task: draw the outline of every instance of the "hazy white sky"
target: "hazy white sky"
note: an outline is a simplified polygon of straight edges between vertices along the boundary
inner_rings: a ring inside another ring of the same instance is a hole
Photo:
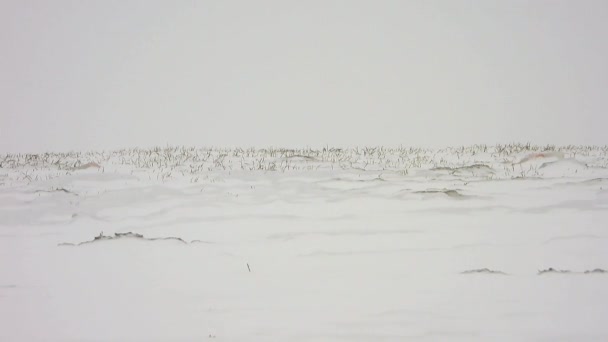
[[[0,152],[32,152],[181,144],[203,146],[230,146],[411,145],[424,146],[508,142],[608,144],[608,1],[539,0],[349,1],[127,1],[123,0],[71,1],[0,0]]]

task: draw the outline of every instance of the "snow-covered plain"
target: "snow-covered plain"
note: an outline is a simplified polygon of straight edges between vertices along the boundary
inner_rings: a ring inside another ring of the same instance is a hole
[[[390,148],[321,149],[317,150],[155,148],[103,152],[0,156],[0,341],[279,341],[530,340],[608,341],[608,272],[608,206],[608,147],[512,145],[438,149]]]

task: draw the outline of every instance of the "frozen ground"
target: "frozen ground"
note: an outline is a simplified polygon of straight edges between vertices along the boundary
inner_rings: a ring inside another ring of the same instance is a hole
[[[401,148],[296,150],[210,149],[167,148],[148,150],[137,149],[111,152],[0,156],[0,341],[324,341],[485,340],[608,341],[608,274],[601,271],[608,268],[608,148],[573,146],[559,148],[511,145],[430,150]]]

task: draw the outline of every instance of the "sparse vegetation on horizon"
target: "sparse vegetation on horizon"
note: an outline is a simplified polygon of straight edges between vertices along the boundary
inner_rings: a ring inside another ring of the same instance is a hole
[[[105,151],[29,154],[0,154],[0,175],[21,182],[32,182],[70,174],[80,169],[92,168],[100,172],[128,171],[133,174],[144,171],[152,172],[156,180],[165,180],[177,177],[186,177],[192,182],[197,182],[212,173],[229,174],[233,172],[274,172],[278,173],[340,169],[361,172],[392,172],[403,175],[410,175],[412,171],[425,169],[448,172],[453,175],[465,171],[472,166],[487,170],[483,176],[492,179],[538,177],[543,175],[538,165],[517,163],[528,154],[558,151],[567,158],[578,160],[590,167],[608,168],[608,146],[582,146],[571,145],[563,146],[547,145],[513,144],[459,146],[436,149],[409,147],[362,147],[342,148],[326,147],[318,149],[308,148],[295,149],[277,148],[202,148],[179,146],[156,147],[147,149],[135,148]]]

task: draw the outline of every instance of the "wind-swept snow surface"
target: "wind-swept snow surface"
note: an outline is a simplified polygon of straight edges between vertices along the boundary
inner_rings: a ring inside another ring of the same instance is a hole
[[[312,150],[159,148],[150,150],[136,149],[111,152],[0,156],[0,341],[270,341],[539,340],[608,341],[608,167],[607,148],[508,145],[487,147],[479,146],[433,150],[402,148],[365,148]]]

